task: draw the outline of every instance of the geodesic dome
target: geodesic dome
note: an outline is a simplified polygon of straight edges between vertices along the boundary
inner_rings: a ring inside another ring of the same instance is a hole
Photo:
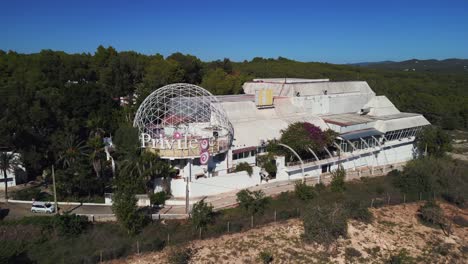
[[[169,138],[175,139],[184,138],[191,140],[204,139],[211,139],[217,147],[213,152],[222,152],[227,150],[231,144],[233,136],[233,128],[224,110],[216,97],[206,90],[196,85],[181,83],[177,83],[164,86],[156,90],[147,97],[140,106],[135,116],[134,122],[134,126],[138,128],[141,136],[144,133],[156,140],[161,140]],[[180,154],[173,154],[176,156],[187,156]]]

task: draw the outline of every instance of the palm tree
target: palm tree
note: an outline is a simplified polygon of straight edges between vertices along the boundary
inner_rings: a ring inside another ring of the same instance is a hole
[[[12,152],[1,152],[0,157],[0,168],[3,172],[4,176],[5,192],[5,198],[7,203],[8,201],[8,193],[7,186],[8,188],[7,175],[7,171],[13,171],[19,167],[20,166],[20,162],[17,156]]]
[[[90,152],[89,157],[97,177],[99,178],[101,174],[103,165],[102,166],[102,161],[106,159],[105,147],[102,139],[100,136],[96,135],[91,137],[90,138],[87,143],[87,145],[90,150]]]
[[[66,140],[64,148],[59,153],[59,158],[57,162],[63,164],[61,165],[65,168],[69,167],[79,160],[81,158],[87,156],[86,149],[87,151],[87,149],[83,141],[78,141],[72,136],[71,136]]]

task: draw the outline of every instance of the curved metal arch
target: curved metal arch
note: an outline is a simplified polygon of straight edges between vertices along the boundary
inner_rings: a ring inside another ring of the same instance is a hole
[[[282,143],[278,143],[278,145],[282,146],[288,149],[300,160],[302,173],[302,183],[305,183],[304,165],[303,161],[295,150],[290,147],[289,146]]]
[[[314,158],[316,159],[315,164],[316,166],[319,161],[319,159],[315,152],[309,147],[307,147],[308,151],[312,154],[313,154]],[[318,183],[322,182],[321,181],[321,174],[319,170],[317,177],[318,175]]]
[[[368,149],[372,149],[371,148],[367,142],[362,138],[360,138],[361,142],[363,142]],[[371,150],[371,154],[377,165],[378,167],[378,161],[376,157],[374,155],[374,150]],[[373,174],[373,167],[375,166],[372,166],[371,170],[371,174]]]
[[[384,154],[384,156],[387,164],[388,166],[389,162],[388,158],[386,154],[383,146],[377,138],[374,137],[376,136],[372,136],[372,137],[377,143],[381,149],[381,150]],[[383,167],[383,173],[385,173],[385,164]],[[383,139],[387,140],[384,135],[383,137],[382,135]]]
[[[336,142],[332,143],[343,153],[346,153]],[[356,164],[354,159],[353,159],[354,169],[355,171],[356,169]],[[354,158],[355,156],[354,154],[350,152],[351,156]],[[348,161],[351,159],[347,158],[345,159]]]

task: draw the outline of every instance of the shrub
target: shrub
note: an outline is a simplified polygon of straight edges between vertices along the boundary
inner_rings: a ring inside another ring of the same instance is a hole
[[[468,220],[462,216],[458,215],[457,215],[453,217],[453,222],[458,225],[462,227],[468,227]]]
[[[54,221],[56,227],[60,235],[65,236],[75,236],[80,234],[88,227],[90,223],[86,217],[84,216],[79,216],[74,214],[70,214],[66,213],[66,214],[54,216],[55,220]]]
[[[362,256],[361,252],[357,250],[356,249],[351,247],[347,247],[345,250],[345,256],[347,261],[351,260],[355,258],[358,258]]]
[[[309,242],[314,242],[328,246],[341,236],[345,237],[347,234],[347,215],[342,205],[338,204],[327,206],[312,205],[308,207],[303,215],[304,233],[303,238]]]
[[[366,223],[370,223],[371,222],[373,217],[367,206],[364,206],[360,201],[354,200],[353,201],[349,201],[345,203],[345,205],[348,215],[349,218],[362,222]]]
[[[150,200],[151,204],[158,207],[165,204],[165,201],[169,198],[167,193],[163,191],[159,192],[157,192],[150,195]]]
[[[245,171],[247,172],[249,176],[252,176],[253,172],[253,170],[251,166],[246,162],[239,162],[241,163],[237,164],[235,170],[236,172]]]
[[[415,263],[415,261],[413,257],[411,257],[405,249],[401,249],[396,255],[391,255],[389,258],[385,263],[388,264],[410,264]]]
[[[450,203],[457,205],[458,207],[465,208],[467,204],[466,199],[464,196],[464,193],[452,192],[453,193],[447,192],[446,192],[441,195],[443,199]]]
[[[213,207],[211,204],[209,205],[202,200],[198,201],[200,202],[195,203],[192,209],[191,215],[191,219],[192,225],[195,229],[206,228],[206,227],[209,223],[213,222],[213,215],[214,217]]]
[[[318,194],[322,193],[326,191],[326,186],[321,182],[319,183],[317,183],[314,187],[317,194]]]
[[[139,232],[148,222],[145,215],[139,211],[136,205],[137,200],[134,194],[130,192],[122,190],[118,190],[120,191],[115,192],[113,198],[113,202],[112,209],[122,227],[130,234],[135,234]]]
[[[435,201],[431,200],[432,201],[427,201],[424,205],[420,207],[419,211],[419,215],[422,221],[428,224],[433,225],[439,225],[444,223],[444,218],[445,218],[442,210],[439,206]]]
[[[183,247],[185,248],[173,248],[170,252],[168,256],[168,262],[171,264],[188,264],[194,253],[192,249],[187,247]]]
[[[251,215],[259,213],[263,213],[266,207],[269,202],[269,198],[265,197],[265,193],[264,192],[260,190],[256,191],[252,191],[245,189],[243,190],[242,190],[236,194],[237,198],[237,202],[238,202],[240,207],[244,209],[247,213],[251,214]]]
[[[28,257],[24,243],[19,241],[14,241],[4,240],[6,241],[2,241],[2,244],[0,248],[0,263],[33,263]]]
[[[395,186],[399,188],[405,193],[417,197],[421,194],[425,197],[432,197],[439,193],[447,201],[455,204],[460,207],[464,207],[468,198],[468,192],[466,192],[468,185],[468,178],[465,173],[468,169],[468,163],[459,161],[452,160],[448,158],[433,158],[429,157],[411,161],[406,165],[402,173],[398,174],[394,173],[393,182]]]
[[[345,182],[346,172],[342,166],[338,166],[340,167],[333,172],[332,173],[332,180],[330,185],[333,192],[341,192],[345,191]]]
[[[449,135],[444,131],[440,128],[432,126],[428,126],[423,129],[421,134],[417,138],[416,143],[418,151],[422,154],[427,151],[427,154],[431,156],[441,157],[445,155],[446,152],[451,151],[452,148],[451,143],[451,139]]]
[[[271,252],[269,251],[261,251],[259,254],[259,258],[262,263],[267,264],[272,262],[273,260],[273,256]]]
[[[257,156],[257,162],[258,166],[262,167],[271,177],[276,177],[277,170],[276,161],[272,153],[276,151],[272,150],[267,154]],[[268,145],[268,149],[269,148],[273,147],[278,145],[271,143]]]
[[[31,187],[33,188],[29,188],[16,191],[13,194],[13,198],[17,200],[25,200],[30,201],[34,199],[34,200],[39,201],[48,201],[53,200],[53,196],[45,192],[42,192],[39,187]]]
[[[313,199],[316,195],[315,191],[313,186],[309,186],[304,183],[300,182],[302,181],[297,181],[295,184],[295,193],[298,198],[305,201]]]

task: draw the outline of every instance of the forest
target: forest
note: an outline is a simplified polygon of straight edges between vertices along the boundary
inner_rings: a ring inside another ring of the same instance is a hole
[[[99,46],[94,53],[70,54],[59,51],[46,50],[33,54],[22,54],[11,51],[0,51],[0,147],[21,153],[28,175],[24,181],[33,179],[40,175],[53,164],[57,165],[58,188],[61,196],[102,195],[107,187],[112,176],[106,164],[102,138],[112,136],[117,140],[134,132],[129,131],[134,113],[144,98],[154,90],[169,83],[184,82],[200,85],[217,95],[242,93],[242,84],[254,78],[283,77],[314,78],[328,78],[333,81],[359,80],[366,81],[378,95],[385,95],[402,111],[422,113],[431,123],[448,130],[468,130],[468,75],[464,73],[426,72],[407,72],[376,69],[347,65],[296,61],[281,57],[275,59],[256,57],[249,61],[235,62],[228,59],[206,62],[192,55],[177,53],[165,57],[159,54],[146,55],[131,51],[118,52],[112,47]],[[121,152],[122,157],[129,156]]]

